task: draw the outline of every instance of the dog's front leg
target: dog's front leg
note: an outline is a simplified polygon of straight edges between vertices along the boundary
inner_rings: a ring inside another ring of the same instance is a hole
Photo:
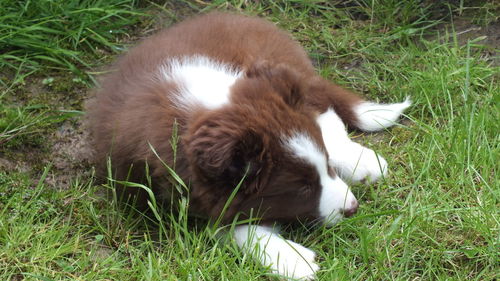
[[[374,182],[387,173],[387,163],[385,159],[370,149],[350,140],[344,124],[337,114],[333,109],[328,109],[317,118],[317,122],[321,129],[325,145],[329,155],[329,161],[343,180],[350,182]]]
[[[282,276],[299,280],[313,280],[315,277],[315,273],[319,270],[319,266],[314,262],[315,254],[313,251],[294,242],[283,238],[271,227],[254,225],[243,225],[235,227],[234,237],[238,246],[257,260],[263,265],[270,268],[272,272]]]

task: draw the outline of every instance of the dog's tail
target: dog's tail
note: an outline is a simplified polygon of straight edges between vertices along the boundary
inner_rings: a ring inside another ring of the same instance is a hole
[[[345,124],[351,128],[355,128],[363,131],[372,132],[382,130],[395,124],[405,109],[411,105],[411,101],[408,96],[402,103],[380,104],[367,101],[356,94],[352,92],[335,85],[330,82],[323,79],[313,80],[307,90],[306,96],[307,103],[323,113],[329,108],[333,108]]]

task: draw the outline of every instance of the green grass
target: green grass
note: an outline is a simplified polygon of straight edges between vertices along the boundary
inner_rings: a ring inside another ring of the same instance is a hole
[[[29,1],[1,0],[0,5],[2,12],[0,19],[0,47],[3,51],[0,57],[0,67],[9,67],[17,70],[21,65],[34,72],[49,67],[68,70],[80,75],[84,75],[86,67],[96,66],[92,60],[97,60],[108,52],[117,52],[121,50],[116,43],[126,33],[126,28],[138,22],[140,12],[134,9],[135,1],[131,0],[85,1],[55,1],[47,0]]]
[[[414,101],[403,124],[378,134],[353,134],[354,139],[380,152],[389,162],[390,172],[388,177],[375,185],[351,187],[362,205],[357,215],[332,228],[286,227],[285,236],[316,251],[321,265],[318,280],[498,280],[500,225],[499,137],[500,67],[492,65],[491,46],[481,46],[480,38],[460,46],[452,28],[438,32],[434,29],[439,20],[446,22],[469,11],[472,22],[486,24],[498,20],[499,5],[493,1],[475,2],[459,1],[431,6],[411,1],[380,0],[349,2],[353,5],[334,6],[328,1],[211,1],[176,1],[161,5],[149,2],[121,1],[0,1],[0,74],[0,160],[12,163],[0,169],[0,280],[267,280],[268,272],[239,251],[234,243],[221,234],[229,228],[208,226],[205,221],[187,217],[184,208],[177,214],[159,207],[143,215],[117,203],[112,191],[113,182],[96,186],[93,176],[75,175],[70,186],[53,186],[49,180],[58,167],[45,164],[52,162],[53,135],[66,123],[76,124],[81,112],[81,102],[98,67],[107,63],[134,38],[150,31],[152,19],[166,17],[170,20],[178,20],[196,12],[218,8],[266,17],[292,33],[306,48],[322,75],[371,99],[385,102],[398,101],[409,95]],[[19,162],[29,168],[19,169]]]

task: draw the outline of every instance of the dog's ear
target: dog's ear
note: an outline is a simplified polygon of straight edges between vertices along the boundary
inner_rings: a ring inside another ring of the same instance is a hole
[[[191,164],[194,169],[196,174],[202,176],[198,179],[213,182],[217,182],[221,185],[229,185],[228,188],[234,188],[245,175],[246,177],[245,186],[250,186],[249,181],[252,181],[259,173],[262,168],[265,156],[265,150],[262,139],[255,133],[244,127],[235,120],[231,120],[231,116],[227,116],[228,120],[206,119],[191,133],[187,140],[187,150]]]
[[[284,64],[272,64],[266,61],[260,61],[255,63],[246,70],[246,77],[252,78],[263,79],[270,83],[272,87],[283,99],[287,104],[294,108],[302,104],[303,100],[303,79],[301,74]]]

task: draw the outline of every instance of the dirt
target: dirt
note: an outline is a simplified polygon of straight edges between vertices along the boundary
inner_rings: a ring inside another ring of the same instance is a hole
[[[91,164],[92,150],[88,143],[88,134],[82,125],[82,118],[72,117],[62,122],[50,125],[46,128],[38,128],[36,133],[21,142],[21,144],[10,147],[0,148],[0,170],[11,172],[17,172],[30,175],[36,183],[46,166],[51,167],[45,181],[47,185],[63,189],[69,187],[72,181],[90,175],[92,171]],[[73,81],[72,77],[65,73],[48,73],[49,75],[28,77],[24,84],[13,90],[13,94],[4,99],[8,104],[22,106],[40,104],[47,105],[53,114],[59,110],[82,110],[83,101],[88,97],[88,90],[83,84]],[[54,82],[49,86],[43,80],[48,77],[54,78]]]
[[[470,19],[464,18],[457,18],[451,23],[444,23],[437,26],[437,31],[442,35],[448,32],[449,34],[448,38],[444,37],[440,37],[442,41],[448,41],[453,42],[454,38],[452,31],[455,30],[457,43],[460,47],[466,45],[468,41],[472,42],[476,44],[484,45],[485,48],[482,51],[484,58],[489,60],[496,66],[500,66],[500,21],[492,22],[486,26],[482,26],[473,23]]]
[[[480,42],[485,45],[494,47],[495,48],[500,48],[500,21],[494,22],[485,27],[473,24],[467,20],[458,19],[454,22],[455,28],[457,32],[457,38],[460,44],[466,44],[467,40],[471,40],[484,36],[486,37],[478,42]]]
[[[46,179],[46,183],[52,186],[67,188],[75,178],[85,177],[90,175],[92,170],[91,165],[93,151],[88,141],[88,131],[84,129],[81,121],[75,122],[65,121],[51,137],[52,142],[51,147],[51,155],[52,171]]]

